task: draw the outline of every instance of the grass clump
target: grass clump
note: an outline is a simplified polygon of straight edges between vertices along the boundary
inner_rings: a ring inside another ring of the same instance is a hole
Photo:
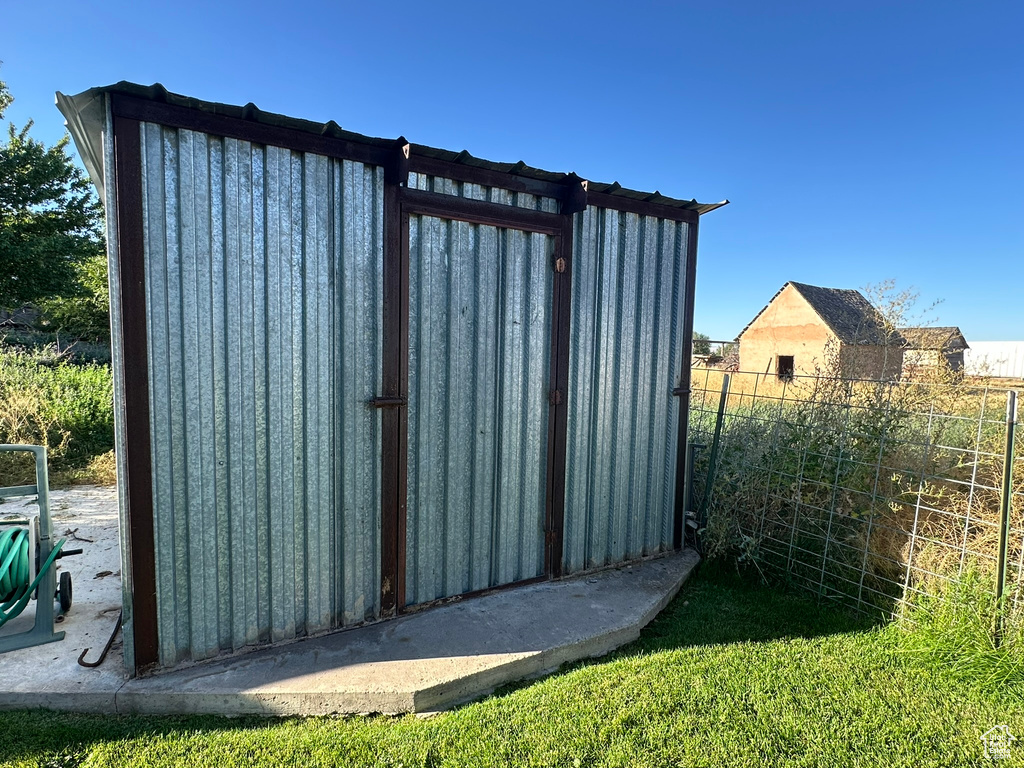
[[[927,666],[941,669],[956,681],[1024,691],[1024,615],[1007,600],[999,607],[993,592],[992,574],[971,563],[957,579],[932,581],[926,589],[909,596],[901,611],[902,629],[898,636],[902,650]],[[998,640],[995,627],[997,617],[1001,618]]]
[[[695,504],[706,524],[701,538],[706,556],[754,563],[764,572],[788,579],[823,597],[838,598],[862,610],[886,616],[907,588],[918,589],[922,573],[957,577],[966,557],[995,559],[998,543],[1007,393],[973,385],[956,372],[939,370],[896,381],[864,381],[842,378],[842,367],[833,359],[815,376],[798,376],[786,381],[762,374],[736,373],[730,381],[713,473],[710,450],[702,453],[696,466]],[[1024,583],[1016,565],[1024,560],[1020,533],[1024,520],[1024,463],[1018,461],[1012,488],[1009,588],[1019,600]],[[692,441],[710,443],[716,427],[720,392],[706,372],[704,385],[696,387],[691,414]]]
[[[79,485],[107,486],[117,484],[115,451],[111,450],[105,453],[94,456],[84,465],[66,469],[61,469],[50,474],[50,483],[55,487],[61,487]]]

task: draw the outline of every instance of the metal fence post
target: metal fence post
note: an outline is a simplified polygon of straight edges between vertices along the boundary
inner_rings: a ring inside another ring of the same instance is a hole
[[[1011,389],[1008,394],[1006,417],[1006,439],[1001,491],[999,542],[995,591],[996,599],[996,610],[994,640],[996,647],[1000,645],[1003,628],[1003,596],[1005,588],[1008,541],[1014,455],[1014,444],[1017,409],[1017,392]]]
[[[706,525],[709,505],[713,486],[722,429],[730,385],[730,374],[724,374],[712,443],[706,480],[701,503],[698,524],[702,528]]]

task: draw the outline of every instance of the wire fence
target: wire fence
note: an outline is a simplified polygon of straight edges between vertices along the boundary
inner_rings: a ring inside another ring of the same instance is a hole
[[[739,558],[813,592],[874,615],[892,616],[902,602],[938,581],[957,582],[968,570],[981,571],[996,592],[1002,520],[1006,511],[1005,596],[1015,609],[1024,601],[1024,430],[1017,430],[1010,451],[1007,444],[1010,390],[980,386],[945,375],[930,381],[876,382],[824,376],[792,376],[781,379],[777,375],[694,369],[691,401],[690,438],[694,482],[690,506],[708,556],[736,550]],[[1004,469],[1008,470],[1010,494],[1003,494]]]

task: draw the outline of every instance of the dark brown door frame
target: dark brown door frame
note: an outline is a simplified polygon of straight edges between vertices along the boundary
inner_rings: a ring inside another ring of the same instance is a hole
[[[133,677],[157,665],[159,660],[152,470],[150,437],[147,320],[145,284],[143,192],[140,120],[115,115],[113,120],[114,164],[113,182],[116,191],[118,272],[125,423],[122,427],[124,435],[124,474],[117,479],[125,486],[128,553],[131,591],[130,636],[125,640],[133,646],[134,664]]]
[[[405,608],[408,434],[409,279],[410,258],[409,219],[414,214],[550,235],[556,240],[551,267],[554,274],[553,294],[544,545],[545,579],[561,575],[563,535],[569,333],[573,210],[563,204],[563,213],[555,214],[402,187],[406,175],[394,172],[385,186],[383,392],[373,403],[383,406],[382,428],[381,615],[395,615]],[[577,205],[585,205],[585,184],[579,184],[584,194],[575,196]]]

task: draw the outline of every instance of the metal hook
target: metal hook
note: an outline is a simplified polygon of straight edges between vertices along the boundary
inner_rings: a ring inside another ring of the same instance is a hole
[[[100,666],[105,659],[113,643],[116,636],[122,625],[123,611],[119,613],[117,621],[113,630],[98,660],[94,662],[88,662],[84,661],[86,655],[90,649],[85,648],[78,658],[78,664],[84,667],[93,668]]]

